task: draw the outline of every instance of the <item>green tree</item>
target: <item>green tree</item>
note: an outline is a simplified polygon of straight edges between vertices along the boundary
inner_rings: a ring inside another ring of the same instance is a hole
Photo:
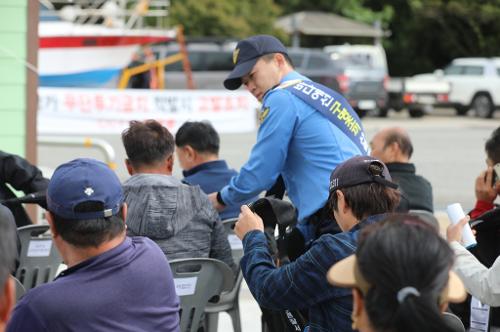
[[[382,41],[387,51],[390,72],[391,76],[406,76],[429,71],[442,67],[455,57],[472,56],[500,56],[500,0],[327,0],[252,0],[171,0],[171,5],[169,18],[170,24],[183,24],[186,35],[193,36],[231,37],[242,38],[253,34],[264,33],[276,35],[286,43],[287,38],[282,31],[276,30],[273,26],[278,16],[301,11],[319,11],[335,13],[370,25],[377,20],[381,22],[383,28],[392,33]],[[314,47],[321,47],[328,44],[351,43],[372,43],[373,39],[348,38],[313,36],[302,36],[301,41],[303,46]]]
[[[232,37],[243,38],[253,34],[261,33],[274,34],[278,33],[273,26],[276,18],[280,12],[280,8],[271,0],[240,1],[234,0],[172,0],[169,16],[170,24],[174,25],[179,24],[183,24],[186,35],[193,36]]]

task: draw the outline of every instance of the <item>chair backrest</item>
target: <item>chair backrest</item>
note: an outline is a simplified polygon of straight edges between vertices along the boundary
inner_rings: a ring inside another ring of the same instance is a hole
[[[18,279],[14,277],[12,277],[15,283],[16,291],[16,302],[18,302],[20,298],[24,295],[26,291],[24,287]]]
[[[206,306],[211,298],[220,296],[221,292],[230,290],[233,286],[234,282],[234,275],[230,268],[224,263],[218,260],[207,258],[195,258],[191,259],[184,259],[174,260],[170,262],[177,294],[179,296],[181,305],[180,322],[180,332],[195,332],[198,330],[202,315]]]
[[[49,229],[49,225],[30,225],[17,228],[21,244],[21,252],[19,260],[19,266],[15,274],[16,277],[24,287],[26,291],[39,285],[53,280],[56,274],[58,268],[63,261],[53,242],[51,234],[45,234]]]
[[[242,241],[235,235],[234,230],[234,224],[237,222],[238,218],[230,218],[232,219],[227,219],[222,221],[228,236],[228,240],[231,247],[233,259],[234,263],[238,266],[241,259],[243,255],[243,248]]]
[[[466,330],[460,318],[453,314],[449,312],[443,312],[443,317],[450,327],[456,332],[465,332]]]
[[[439,225],[439,221],[437,219],[434,215],[434,214],[426,210],[410,210],[407,212],[411,215],[413,215],[418,217],[430,225],[434,227],[435,227],[435,229],[439,231],[440,227]]]

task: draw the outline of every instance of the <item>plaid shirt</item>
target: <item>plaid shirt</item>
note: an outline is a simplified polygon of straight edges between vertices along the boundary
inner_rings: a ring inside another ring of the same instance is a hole
[[[338,261],[354,253],[356,248],[358,234],[361,228],[369,224],[379,221],[383,215],[378,215],[369,218],[359,223],[349,231],[333,235],[327,234],[314,241],[310,249],[295,261],[277,269],[269,251],[264,233],[260,231],[251,231],[243,239],[244,255],[241,261],[241,266],[244,277],[254,297],[262,307],[279,310],[288,309],[309,309],[309,332],[320,331],[353,331],[351,327],[352,298],[351,289],[334,287],[327,282],[326,275],[329,268]]]

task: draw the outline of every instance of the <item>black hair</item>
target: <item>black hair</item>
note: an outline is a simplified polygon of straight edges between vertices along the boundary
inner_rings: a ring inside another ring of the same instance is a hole
[[[272,60],[273,59],[275,54],[278,54],[276,53],[270,53],[262,56],[261,57],[264,61],[268,62]],[[292,60],[288,54],[284,53],[278,53],[283,55],[287,63],[293,68],[294,68],[294,65]]]
[[[443,300],[442,293],[447,286],[449,271],[453,263],[454,256],[453,252],[447,243],[438,233],[435,228],[427,224],[417,217],[404,214],[394,214],[383,221],[369,226],[361,231],[356,252],[359,271],[370,286],[363,296],[365,308],[371,323],[375,331],[436,332],[454,331],[447,324],[443,318],[440,306]],[[414,287],[420,295],[408,295],[399,302],[397,293],[404,287]]]
[[[198,152],[204,153],[219,154],[220,140],[219,135],[210,123],[204,121],[202,122],[185,122],[178,130],[175,137],[175,143],[177,147],[183,147],[188,145]]]
[[[10,275],[15,270],[15,261],[17,257],[16,228],[14,218],[8,208],[0,204],[0,208],[2,211],[0,221],[0,292],[0,298],[2,298],[4,286]]]
[[[174,151],[174,140],[172,134],[156,120],[147,120],[143,122],[139,121],[131,121],[129,127],[122,132],[122,140],[128,159],[132,165],[137,168],[143,165],[153,165],[164,160],[172,155]]]
[[[405,133],[397,130],[393,130],[395,131],[390,131],[385,137],[384,149],[394,143],[397,143],[402,153],[410,159],[413,153],[413,146],[409,136]]]
[[[122,209],[114,216],[91,219],[69,219],[61,217],[52,212],[54,227],[58,234],[67,242],[79,248],[96,247],[107,241],[111,240],[124,232],[125,226],[122,216]],[[91,212],[104,210],[103,202],[88,201],[79,204],[74,207],[76,212]]]
[[[367,217],[372,215],[393,212],[398,205],[400,200],[400,194],[399,190],[391,188],[379,183],[365,183],[349,187],[337,189],[341,191],[344,195],[345,201],[352,211],[353,215],[359,220],[362,220]],[[331,191],[327,204],[332,214],[338,209],[338,198],[335,191]]]
[[[489,138],[486,142],[485,144],[485,148],[488,158],[492,160],[494,164],[500,163],[500,127],[499,127],[494,130]]]

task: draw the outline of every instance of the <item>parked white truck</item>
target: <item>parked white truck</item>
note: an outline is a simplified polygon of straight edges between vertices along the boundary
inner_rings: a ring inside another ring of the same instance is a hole
[[[450,89],[450,84],[443,80],[430,79],[426,80],[411,77],[399,78],[390,78],[388,86],[390,107],[397,111],[401,111],[404,107],[408,110],[410,117],[415,118],[421,117],[429,113],[433,112],[435,106],[447,105],[448,101]]]
[[[450,82],[450,91],[448,97],[448,105],[453,106],[456,110],[458,115],[465,115],[470,109],[474,111],[476,116],[484,118],[491,118],[495,110],[500,108],[500,58],[457,58],[450,63],[444,70],[437,70],[432,74],[427,74],[417,75],[413,77],[416,80],[425,82],[438,81]]]

